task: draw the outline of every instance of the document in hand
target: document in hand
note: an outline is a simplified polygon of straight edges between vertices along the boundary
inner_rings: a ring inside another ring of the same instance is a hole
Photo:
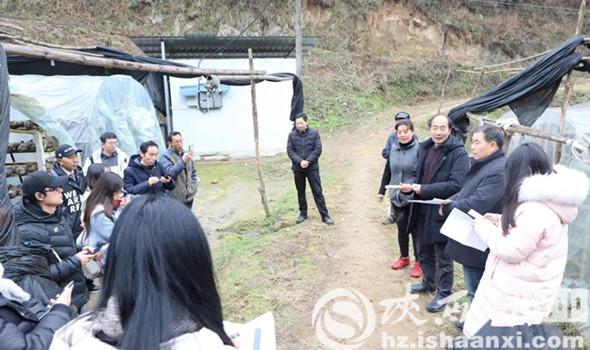
[[[388,190],[397,190],[401,188],[401,185],[387,185],[384,187]]]
[[[452,200],[446,199],[434,198],[431,200],[410,200],[407,202],[423,204],[436,205],[444,205],[448,204],[452,202]]]
[[[474,220],[471,216],[455,208],[454,208],[444,223],[440,232],[450,238],[464,245],[483,251],[487,250],[487,245],[474,230],[473,224]]]
[[[263,349],[276,350],[276,344],[275,323],[274,318],[271,312],[268,312],[244,324],[240,324],[226,321],[224,321],[224,329],[229,336],[239,344],[239,350],[259,350]]]

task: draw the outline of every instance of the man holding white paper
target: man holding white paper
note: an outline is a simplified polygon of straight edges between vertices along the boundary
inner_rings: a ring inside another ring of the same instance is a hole
[[[430,119],[428,123],[430,134],[430,138],[421,143],[418,152],[417,164],[412,173],[410,181],[401,185],[400,190],[405,193],[414,193],[416,198],[420,200],[430,200],[436,198],[446,199],[459,191],[464,182],[466,174],[469,168],[469,158],[462,141],[451,135],[452,127],[450,120],[445,115],[439,115]],[[439,233],[444,220],[438,212],[439,206],[427,204],[413,203],[411,208],[409,229],[417,233],[419,251],[418,255],[423,271],[423,283],[411,285],[410,293],[423,293],[436,292],[435,296],[426,308],[430,312],[440,312],[445,307],[444,298],[451,294],[453,282],[453,261],[445,253],[447,237]]]
[[[473,210],[481,214],[488,213],[498,213],[502,211],[503,198],[505,157],[502,147],[504,143],[503,135],[499,128],[493,125],[485,125],[475,129],[472,136],[471,151],[473,156],[470,169],[467,174],[465,182],[460,192],[451,197],[452,202],[441,207],[440,211],[446,219],[454,208],[466,213]],[[473,299],[480,280],[483,274],[488,251],[483,252],[472,247],[467,246],[449,238],[446,248],[445,253],[455,261],[463,265],[464,284],[470,298]]]

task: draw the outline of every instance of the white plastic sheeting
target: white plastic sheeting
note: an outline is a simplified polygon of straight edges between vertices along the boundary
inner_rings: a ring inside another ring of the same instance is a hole
[[[99,136],[107,130],[117,134],[119,147],[128,154],[136,154],[141,143],[148,140],[154,140],[163,151],[165,144],[153,104],[145,88],[131,77],[120,75],[106,77],[90,76],[49,76],[25,75],[23,76],[10,76],[11,119],[16,120],[28,119],[32,120],[58,139],[60,143],[74,144],[83,151],[82,159],[86,158],[95,150],[100,148]]]

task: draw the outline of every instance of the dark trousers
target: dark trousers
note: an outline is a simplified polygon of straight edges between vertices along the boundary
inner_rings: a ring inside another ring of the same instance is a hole
[[[468,295],[472,301],[480,281],[484,272],[484,269],[473,267],[463,265],[464,285],[468,292]]]
[[[310,185],[316,206],[322,218],[329,216],[322,190],[320,175],[318,170],[304,172],[294,171],[294,178],[297,191],[300,215],[307,216],[306,186],[306,178]]]
[[[184,203],[188,208],[192,210],[193,204],[193,200],[190,201],[185,203]]]
[[[419,259],[423,272],[423,282],[426,286],[436,288],[437,296],[444,297],[451,295],[453,283],[453,260],[446,255],[445,252],[446,242],[427,243],[419,242]]]
[[[402,257],[409,257],[409,239],[411,234],[414,255],[417,261],[418,257],[418,251],[416,237],[416,233],[413,231],[408,233],[408,225],[410,206],[400,207],[395,206],[392,201],[391,205],[392,209],[392,220],[396,223],[398,235],[398,241],[400,252]]]

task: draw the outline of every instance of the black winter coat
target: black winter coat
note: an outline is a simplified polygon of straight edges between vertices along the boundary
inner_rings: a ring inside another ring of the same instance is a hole
[[[48,313],[47,308],[32,299],[22,304],[7,299],[0,295],[0,350],[44,350],[48,349],[53,339],[54,333],[71,319],[71,310],[68,306],[61,304],[54,305]]]
[[[167,176],[167,173],[160,163],[156,161],[154,165],[150,167],[145,166],[139,161],[141,160],[140,155],[133,155],[130,159],[128,167],[124,171],[124,188],[128,193],[136,195],[147,194],[168,194],[168,191],[174,190],[175,184],[174,179],[165,184],[159,182],[154,185],[150,186],[147,180],[151,177],[160,177]]]
[[[67,220],[63,214],[63,209],[59,208],[55,213],[50,215],[41,210],[38,206],[21,200],[15,208],[16,222],[20,240],[24,245],[47,244],[56,252],[61,261],[52,261],[49,266],[49,274],[52,279],[58,283],[61,287],[65,287],[70,281],[74,280],[74,287],[72,295],[72,304],[79,308],[88,302],[88,291],[85,277],[81,269],[80,259],[74,255],[80,250],[75,243],[71,229]]]
[[[86,183],[82,169],[79,166],[74,172],[76,180],[69,178],[68,182],[63,188],[63,205],[65,215],[69,221],[75,240],[83,230],[81,226],[82,200],[83,195],[86,190]],[[55,163],[51,172],[52,176],[67,176],[67,173],[56,163]]]
[[[503,151],[500,150],[495,153],[482,160],[473,162],[471,168],[467,174],[465,182],[460,192],[452,197],[453,202],[443,207],[443,212],[446,218],[455,207],[465,213],[472,209],[481,214],[490,213],[501,213],[503,204],[504,188],[504,176],[505,156]],[[445,253],[456,261],[466,266],[484,269],[489,249],[484,252],[464,245],[449,238],[448,240]]]
[[[322,152],[322,146],[319,132],[316,129],[308,128],[302,132],[297,129],[294,130],[289,134],[287,146],[287,153],[292,162],[292,170],[299,172],[311,171],[319,169],[319,158]],[[300,163],[303,160],[307,160],[310,164],[306,169],[301,168]]]
[[[469,158],[462,142],[451,135],[443,147],[443,153],[429,183],[422,183],[424,161],[429,149],[435,146],[431,138],[422,142],[418,150],[418,158],[416,166],[412,173],[413,182],[421,185],[421,193],[415,199],[424,200],[429,200],[435,198],[446,199],[459,192],[465,180],[466,174],[470,166]],[[416,232],[420,243],[428,244],[447,241],[447,237],[439,232],[445,219],[438,214],[439,205],[431,205],[413,204],[410,211],[409,228],[410,232]]]

